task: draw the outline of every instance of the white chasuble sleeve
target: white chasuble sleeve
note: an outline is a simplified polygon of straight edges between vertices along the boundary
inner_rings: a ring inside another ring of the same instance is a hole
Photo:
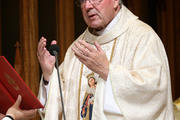
[[[41,88],[41,92],[39,92],[40,94],[39,95],[39,99],[42,105],[44,106],[46,103],[48,96],[49,88],[49,84],[45,85],[43,82],[43,75],[42,78],[40,79],[42,79],[40,84]],[[41,96],[41,97],[40,98],[40,96]]]
[[[109,77],[110,81],[109,85],[112,85],[112,96],[111,100],[113,100],[112,105],[115,111],[110,112],[121,114],[128,120],[164,120],[168,119],[169,120],[173,120],[172,116],[168,118],[167,117],[168,112],[173,112],[168,110],[168,100],[171,100],[167,97],[171,97],[169,90],[170,90],[170,80],[169,73],[168,64],[165,51],[163,46],[159,38],[153,34],[145,36],[144,40],[142,40],[137,47],[134,57],[132,62],[127,61],[121,64],[115,64],[111,63],[109,70]],[[110,98],[105,98],[104,102],[105,101]],[[113,104],[115,100],[115,104]]]
[[[104,112],[115,114],[117,114],[121,115],[122,114],[114,98],[112,88],[111,82],[109,77],[108,75],[107,81],[105,85],[104,100]]]
[[[55,120],[59,120],[59,115],[61,111],[61,103],[59,90],[59,86],[57,74],[57,70],[55,67],[51,76],[50,75],[50,79],[49,83],[48,88],[46,88],[44,87],[42,79],[41,80],[39,93],[38,97],[40,101],[45,103],[44,109],[40,109],[39,112],[42,120],[51,120],[49,119]]]

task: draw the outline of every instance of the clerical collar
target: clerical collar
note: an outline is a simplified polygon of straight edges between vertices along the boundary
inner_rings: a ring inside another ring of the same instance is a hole
[[[117,13],[117,15],[112,19],[112,21],[103,29],[99,31],[93,31],[93,34],[98,35],[98,36],[103,34],[109,31],[114,25],[117,24],[118,21],[119,21],[120,18],[120,11]],[[120,9],[121,10],[121,9]]]

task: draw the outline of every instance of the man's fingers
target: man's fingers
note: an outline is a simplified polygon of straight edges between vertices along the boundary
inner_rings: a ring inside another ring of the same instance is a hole
[[[81,61],[81,60],[88,60],[89,59],[88,56],[85,55],[85,54],[78,50],[78,48],[75,46],[72,47],[73,52],[74,51],[75,56]],[[82,59],[80,60],[80,59]]]
[[[45,45],[46,47],[46,42],[47,40],[43,37],[42,36],[38,45],[37,57],[38,56],[39,56],[43,55],[46,50]]]
[[[51,56],[49,52],[46,48],[46,42],[47,40],[43,37],[41,37],[40,41],[39,41],[37,55],[39,60],[42,59],[46,58],[47,57]],[[54,40],[51,42],[51,46],[53,44],[57,44],[57,42],[58,41]]]
[[[101,51],[99,52],[103,51],[100,45],[96,40],[94,43],[94,44],[98,51]]]
[[[90,45],[87,43],[84,40],[85,44],[81,44],[80,42],[77,41],[74,45],[81,54],[87,57],[89,57],[92,56],[93,52],[96,52],[96,50]],[[86,45],[85,45],[86,44]]]
[[[43,37],[42,36],[39,42],[38,47],[38,48],[40,51],[43,50],[46,45],[47,40]]]
[[[55,40],[54,39],[51,43],[51,45],[56,44],[57,44],[57,41]]]
[[[75,44],[72,48],[72,49],[74,52],[76,56],[83,56],[83,53],[80,51],[78,49]]]
[[[87,49],[91,52],[97,51],[93,48],[93,46],[88,43],[87,42],[83,40],[79,40],[78,43],[83,46],[85,46],[83,47]]]

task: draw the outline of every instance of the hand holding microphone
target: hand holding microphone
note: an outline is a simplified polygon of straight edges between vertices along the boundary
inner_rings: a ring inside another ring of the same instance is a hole
[[[57,70],[58,80],[60,92],[61,101],[62,105],[62,112],[64,120],[66,120],[64,106],[62,91],[60,79],[59,70],[58,65],[59,67],[58,61],[59,47],[60,46],[56,45],[56,41],[52,41],[51,44],[51,45],[47,51],[46,46],[46,40],[43,36],[40,40],[39,44],[38,45],[38,50],[37,55],[43,72],[44,79],[49,81],[50,75],[52,74],[54,66],[54,64]]]
[[[41,38],[38,44],[37,55],[42,71],[43,72],[43,76],[45,80],[49,81],[49,78],[53,71],[53,69],[55,65],[55,57],[50,54],[46,47],[47,43],[47,42],[46,38],[42,37]],[[51,45],[52,45],[57,43],[54,39],[51,43]]]

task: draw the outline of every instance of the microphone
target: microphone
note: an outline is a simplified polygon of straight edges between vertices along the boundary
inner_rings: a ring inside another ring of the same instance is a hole
[[[54,44],[50,46],[48,50],[49,50],[50,54],[53,56],[55,56],[56,62],[55,61],[55,66],[57,69],[58,80],[59,84],[60,94],[62,107],[62,111],[64,119],[65,120],[66,120],[64,106],[63,98],[61,84],[59,72],[58,61],[59,47],[58,45]]]
[[[54,44],[50,46],[48,50],[49,50],[50,54],[53,56],[58,56],[59,50],[59,46],[55,44]]]

